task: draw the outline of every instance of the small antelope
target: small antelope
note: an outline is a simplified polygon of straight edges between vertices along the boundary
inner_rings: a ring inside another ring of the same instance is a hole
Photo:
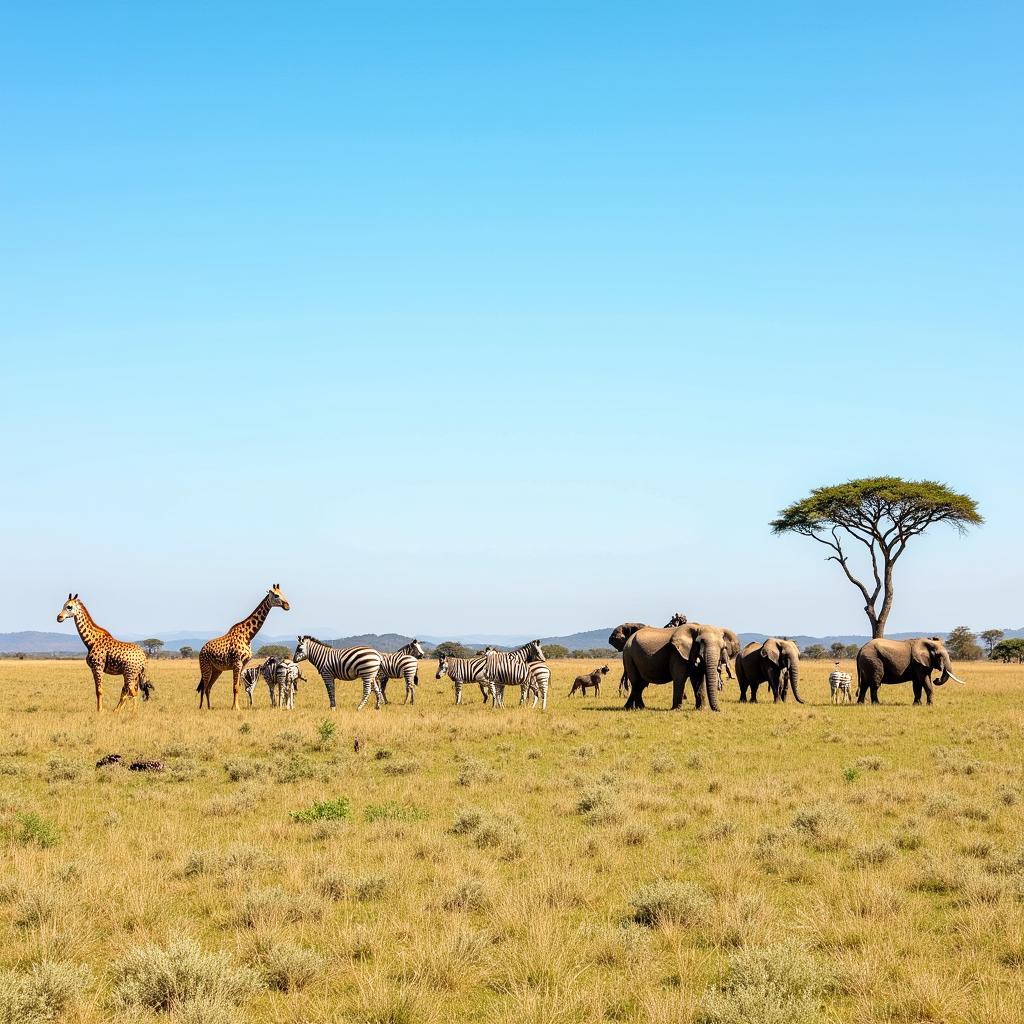
[[[580,690],[585,698],[587,694],[587,689],[593,687],[596,695],[600,695],[600,687],[601,677],[609,672],[609,667],[606,665],[589,673],[577,676],[574,681],[568,696],[571,696]]]

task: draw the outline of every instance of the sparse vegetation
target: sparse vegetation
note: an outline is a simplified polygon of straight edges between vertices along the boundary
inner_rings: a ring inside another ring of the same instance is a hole
[[[194,715],[195,662],[164,658],[155,668],[162,701],[117,718],[92,712],[87,684],[79,706],[65,706],[81,664],[12,659],[0,664],[0,691],[29,690],[38,711],[5,699],[0,726],[0,851],[6,859],[0,886],[0,1024],[250,1024],[465,1020],[583,1024],[785,1024],[935,1021],[1017,1024],[1024,995],[1024,849],[1016,835],[1024,783],[1016,740],[1024,728],[1021,666],[985,660],[964,667],[965,687],[944,687],[932,708],[913,708],[910,686],[883,689],[881,708],[830,706],[826,661],[806,664],[800,686],[809,704],[740,706],[734,682],[726,682],[722,715],[596,713],[558,699],[546,715],[452,703],[451,686],[423,664],[416,706],[359,714],[339,683],[340,710],[325,718],[323,693],[309,688],[288,720],[268,708]],[[91,766],[110,751],[166,761],[168,771],[154,774]],[[553,684],[564,692],[588,663],[553,663]],[[669,689],[651,687],[646,700],[666,709]],[[613,687],[590,707],[618,706]],[[191,769],[187,783],[173,781],[178,763]],[[318,725],[325,720],[336,728],[327,743]],[[955,948],[955,969],[936,952]]]

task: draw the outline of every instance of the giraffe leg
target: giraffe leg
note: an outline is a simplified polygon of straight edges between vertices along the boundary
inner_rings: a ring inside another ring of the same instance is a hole
[[[96,700],[96,709],[98,713],[102,710],[102,682],[103,672],[101,667],[97,665],[90,665],[93,675],[95,688]]]
[[[136,698],[138,693],[138,678],[137,674],[127,670],[124,675],[124,684],[117,704],[114,709],[115,714],[119,711],[129,698]]]
[[[243,665],[237,662],[232,665],[233,679],[233,689],[232,710],[238,710],[238,700],[240,689],[240,678]]]
[[[210,667],[205,675],[203,686],[203,693],[200,700],[200,707],[202,707],[202,697],[205,696],[207,709],[210,710],[210,695],[213,685],[222,673],[222,670]]]

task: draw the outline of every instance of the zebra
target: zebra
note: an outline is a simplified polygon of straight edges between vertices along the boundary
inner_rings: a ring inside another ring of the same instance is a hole
[[[344,649],[337,649],[309,635],[299,636],[293,659],[296,663],[308,659],[322,677],[328,694],[331,709],[336,709],[335,692],[335,679],[347,681],[359,678],[363,681],[363,694],[356,710],[361,710],[367,703],[371,690],[375,693],[377,710],[382,706],[383,696],[377,680],[381,665],[381,654],[372,648],[365,646],[357,646]]]
[[[520,685],[520,705],[524,705],[528,692],[534,696],[532,707],[536,708],[538,700],[542,700],[542,709],[546,710],[551,670],[544,664],[545,658],[539,639],[507,652],[500,652],[488,647],[485,652],[487,676],[491,684],[492,704],[498,707],[504,707],[504,686],[509,685]]]
[[[831,694],[831,700],[833,704],[842,703],[844,699],[848,703],[852,703],[852,679],[850,674],[840,671],[838,660],[829,676],[829,682]]]
[[[413,640],[395,652],[381,654],[381,668],[377,679],[386,704],[388,703],[386,695],[386,684],[389,679],[405,678],[405,703],[415,703],[415,693],[414,686],[418,686],[418,660],[426,655],[418,639]]]
[[[257,683],[263,674],[270,659],[268,661],[256,664],[252,664],[243,669],[241,677],[247,695],[249,707],[253,707],[253,694]],[[270,685],[268,678],[268,686]]]
[[[446,673],[454,684],[456,705],[461,705],[463,684],[475,682],[479,684],[484,703],[486,703],[490,688],[490,682],[486,673],[487,658],[483,656],[459,658],[443,654],[439,658],[438,669],[435,678],[440,680]]]
[[[267,680],[271,705],[292,710],[294,709],[294,698],[297,691],[298,680],[307,681],[301,673],[298,665],[290,659],[282,659],[270,658],[264,666],[264,675]]]

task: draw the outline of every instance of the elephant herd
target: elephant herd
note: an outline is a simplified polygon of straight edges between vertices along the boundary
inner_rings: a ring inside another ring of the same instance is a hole
[[[684,699],[687,680],[693,689],[695,708],[701,710],[706,701],[712,711],[719,711],[720,672],[734,662],[741,703],[756,703],[759,686],[767,684],[774,701],[785,700],[791,687],[795,700],[803,704],[799,691],[799,649],[792,640],[770,637],[761,642],[754,641],[741,648],[737,634],[732,629],[689,621],[677,612],[665,627],[659,628],[631,621],[617,626],[607,639],[610,645],[623,654],[623,686],[629,689],[625,709],[644,709],[643,693],[647,686],[672,683],[672,709],[680,708]],[[913,683],[914,703],[921,704],[922,695],[931,705],[934,685],[942,686],[950,677],[962,683],[952,672],[950,657],[941,637],[923,637],[906,640],[871,639],[857,654],[858,702],[863,704],[869,693],[871,702],[878,704],[878,688],[882,684]],[[940,673],[933,684],[932,671]]]

